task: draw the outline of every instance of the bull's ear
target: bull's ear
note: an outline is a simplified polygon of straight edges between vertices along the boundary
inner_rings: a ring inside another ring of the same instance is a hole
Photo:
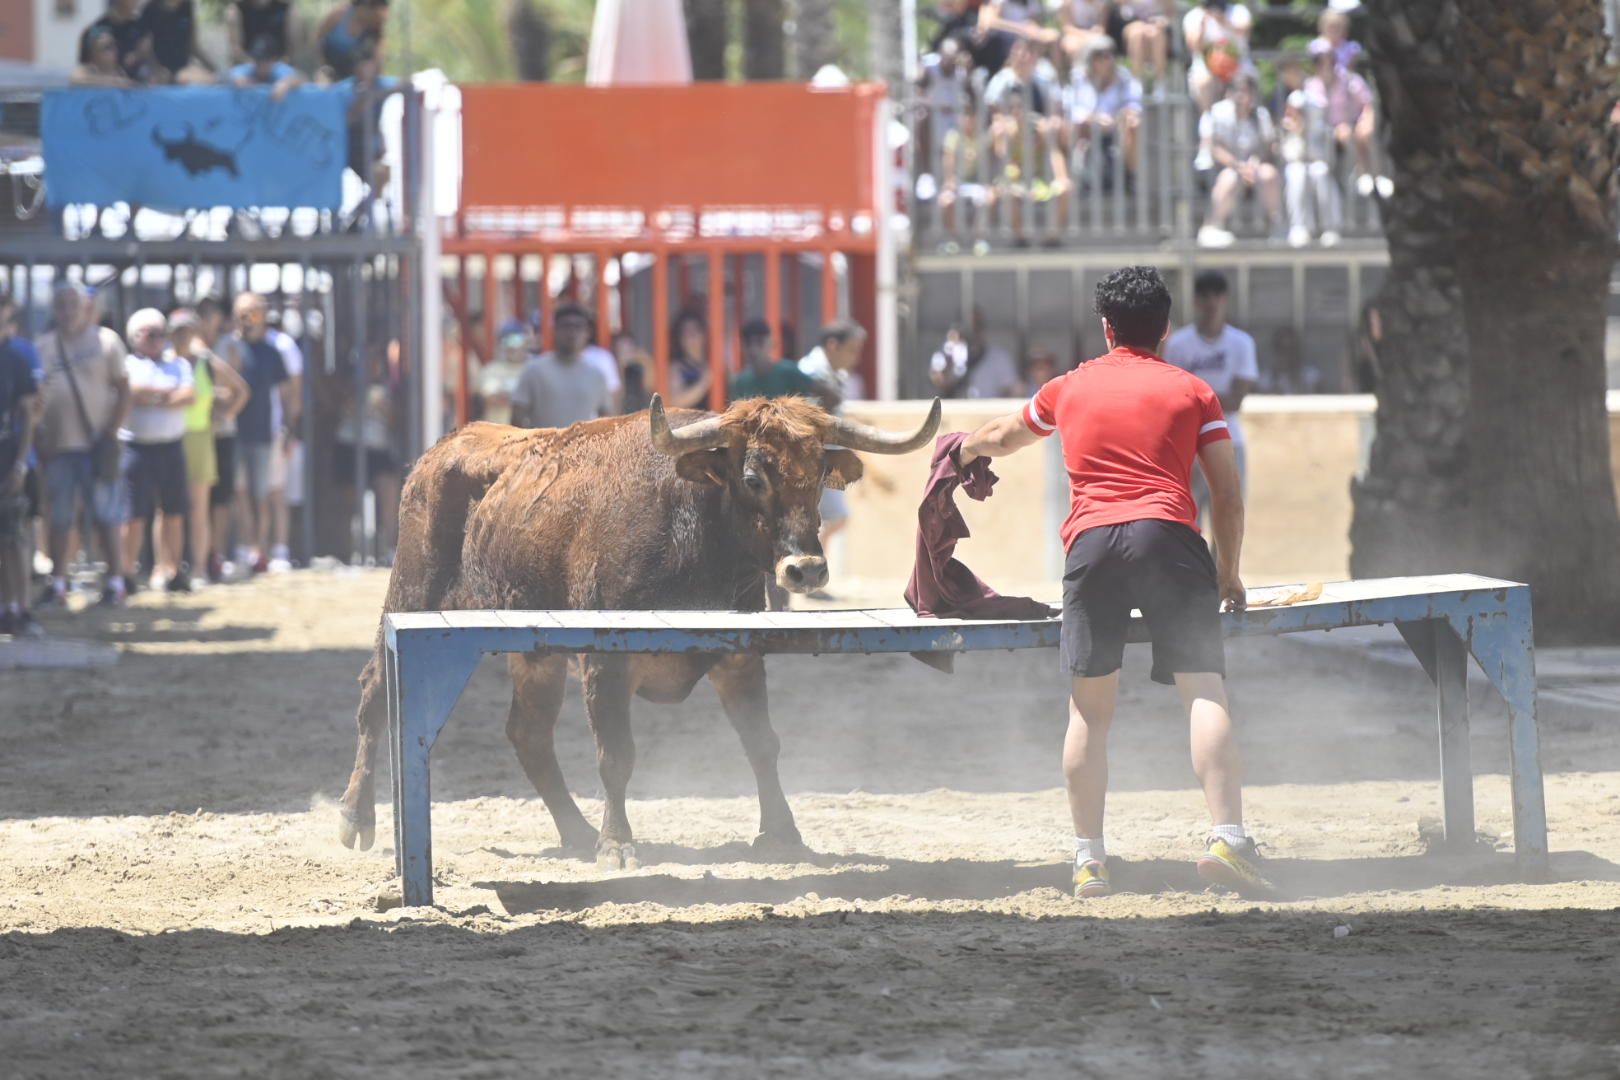
[[[862,463],[855,453],[847,449],[835,449],[824,452],[824,486],[828,488],[842,489],[859,480],[862,476],[864,471]]]
[[[681,455],[677,460],[677,473],[681,478],[691,482],[725,487],[727,483],[727,448],[718,448],[691,452]]]

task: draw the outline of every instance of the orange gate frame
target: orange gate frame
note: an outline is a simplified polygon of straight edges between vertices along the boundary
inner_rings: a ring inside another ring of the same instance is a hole
[[[876,267],[881,191],[876,137],[884,88],[880,82],[825,89],[790,83],[705,84],[676,87],[595,87],[534,84],[466,86],[462,91],[462,209],[442,243],[443,255],[457,259],[459,280],[451,300],[462,329],[462,351],[477,348],[467,308],[467,257],[483,256],[486,274],[482,334],[485,356],[493,356],[497,321],[495,257],[514,256],[513,315],[524,318],[521,258],[538,255],[542,265],[538,302],[542,337],[549,348],[551,297],[545,269],[555,256],[585,254],[594,258],[598,342],[608,348],[613,328],[605,299],[608,261],[634,252],[651,256],[654,387],[667,396],[669,389],[669,263],[683,254],[706,255],[711,409],[725,405],[724,262],[727,256],[764,255],[764,314],[778,349],[781,342],[781,256],[812,252],[822,256],[822,322],[838,317],[834,255],[847,259],[851,315],[872,331],[876,315]],[[871,333],[859,368],[869,386],[876,384]],[[457,420],[467,420],[467,365],[463,362]],[[790,282],[797,282],[799,266],[789,261]]]

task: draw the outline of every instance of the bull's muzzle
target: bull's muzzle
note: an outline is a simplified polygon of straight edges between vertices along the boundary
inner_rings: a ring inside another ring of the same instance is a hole
[[[791,592],[807,593],[825,586],[830,578],[826,558],[816,555],[794,555],[780,558],[776,565],[776,579],[779,586]]]

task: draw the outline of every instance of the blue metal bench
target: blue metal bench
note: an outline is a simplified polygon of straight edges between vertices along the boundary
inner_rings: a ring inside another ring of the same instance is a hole
[[[434,742],[483,654],[543,652],[716,653],[745,651],[802,654],[978,651],[1056,647],[1061,627],[1057,619],[1027,621],[926,619],[902,609],[739,614],[715,611],[459,611],[389,614],[384,619],[397,864],[406,906],[432,904],[430,757]],[[1261,636],[1394,623],[1436,686],[1445,836],[1448,845],[1471,845],[1475,836],[1467,688],[1467,656],[1471,654],[1508,704],[1515,850],[1521,874],[1530,880],[1545,876],[1548,850],[1538,743],[1531,603],[1527,585],[1460,574],[1331,583],[1316,600],[1223,615],[1227,637]],[[1132,641],[1147,641],[1146,628],[1139,616],[1132,621]],[[1252,590],[1251,604],[1292,589]]]

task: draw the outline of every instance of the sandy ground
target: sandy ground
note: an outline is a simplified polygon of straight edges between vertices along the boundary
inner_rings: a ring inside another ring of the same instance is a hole
[[[752,776],[707,684],[682,707],[637,706],[638,763],[630,808],[644,868],[610,874],[567,854],[504,741],[505,669],[493,660],[476,676],[434,755],[438,909],[375,910],[393,880],[389,812],[380,807],[379,848],[360,855],[337,845],[333,801],[348,777],[357,676],[374,631],[382,574],[304,574],[56,620],[53,628],[120,643],[119,665],[90,673],[0,674],[0,1062],[3,1076],[734,1076],[1169,1075],[1620,1076],[1620,748],[1611,714],[1547,704],[1542,721],[1555,880],[1520,885],[1513,867],[1502,709],[1476,690],[1474,747],[1480,843],[1464,856],[1430,852],[1439,794],[1431,698],[1420,674],[1279,640],[1235,643],[1231,671],[1248,761],[1250,819],[1291,899],[1262,905],[1199,892],[1192,868],[1203,824],[1173,694],[1146,682],[1146,656],[1131,654],[1115,741],[1109,836],[1122,895],[1085,903],[1068,898],[1065,808],[1056,782],[1063,688],[1050,652],[967,657],[949,678],[902,657],[772,659],[772,693],[786,786],[815,859],[795,866],[753,862],[746,843],[756,828]],[[599,813],[593,751],[576,694],[558,730],[564,768],[588,815]]]

